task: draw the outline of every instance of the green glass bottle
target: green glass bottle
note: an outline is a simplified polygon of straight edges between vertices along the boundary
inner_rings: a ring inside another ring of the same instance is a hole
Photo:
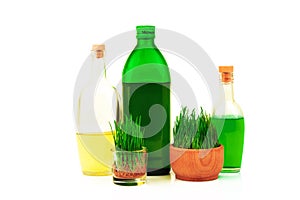
[[[242,161],[243,150],[244,142],[244,119],[243,115],[242,110],[239,106],[234,99],[233,86],[233,66],[220,66],[219,69],[222,85],[224,90],[225,100],[225,107],[217,106],[213,114],[212,121],[213,125],[215,126],[219,136],[219,141],[224,147],[224,162],[222,172],[240,172]]]
[[[154,42],[155,34],[155,26],[136,26],[137,36],[137,44],[136,46],[129,56],[124,67],[122,75],[123,93],[123,107],[124,115],[131,116],[134,120],[141,116],[141,125],[144,130],[145,146],[147,149],[148,154],[147,175],[165,175],[169,174],[170,170],[169,145],[170,145],[170,72],[166,61]]]

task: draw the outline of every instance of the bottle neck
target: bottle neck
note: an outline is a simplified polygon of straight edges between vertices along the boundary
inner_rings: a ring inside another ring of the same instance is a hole
[[[224,90],[225,100],[230,102],[234,102],[234,95],[233,82],[222,82],[223,88]]]
[[[97,81],[99,77],[103,73],[104,78],[106,78],[106,68],[104,56],[104,52],[101,53],[101,56],[97,56],[99,55],[98,52],[93,51],[92,54],[93,63],[91,67],[91,74],[92,80]]]
[[[138,38],[137,40],[137,44],[136,48],[154,48],[156,47],[154,42],[154,38]]]

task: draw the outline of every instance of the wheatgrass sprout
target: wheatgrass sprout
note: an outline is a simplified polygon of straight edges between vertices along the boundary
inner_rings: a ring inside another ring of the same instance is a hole
[[[142,130],[140,125],[141,123],[141,117],[139,117],[134,121],[133,122],[132,117],[128,118],[129,117],[125,117],[123,122],[118,122],[114,121],[115,129],[113,136],[116,150],[131,151],[135,151],[142,150],[144,146],[144,141],[143,136],[144,134]]]
[[[215,128],[211,123],[211,116],[204,111],[202,107],[200,109],[200,113],[198,116],[194,108],[190,114],[187,107],[183,107],[180,112],[179,116],[176,117],[176,119],[173,130],[174,146],[179,148],[194,149],[208,149],[220,146],[219,145],[217,132]]]

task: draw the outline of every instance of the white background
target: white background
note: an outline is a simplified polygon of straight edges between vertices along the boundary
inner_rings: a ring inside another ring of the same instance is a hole
[[[299,27],[300,9],[296,1],[287,0],[283,1],[191,1],[118,1],[113,0],[101,1],[57,1],[13,0],[0,2],[0,84],[1,90],[0,107],[1,133],[0,146],[0,199],[103,199],[106,194],[109,199],[116,198],[128,199],[139,198],[154,199],[161,195],[165,197],[204,199],[228,199],[277,198],[294,199],[299,198],[297,191],[299,177],[299,114],[299,73],[300,31]],[[209,182],[188,182],[151,178],[146,185],[139,187],[120,187],[113,185],[111,177],[88,177],[81,174],[78,159],[72,106],[74,86],[77,74],[93,43],[100,43],[117,34],[134,29],[136,25],[151,24],[159,28],[173,30],[183,34],[195,41],[209,54],[216,66],[221,65],[235,65],[235,98],[243,109],[246,121],[245,146],[241,176],[223,178]]]

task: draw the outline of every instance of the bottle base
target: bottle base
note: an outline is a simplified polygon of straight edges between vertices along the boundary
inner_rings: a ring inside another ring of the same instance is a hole
[[[90,171],[82,171],[83,175],[90,176],[108,176],[112,175],[112,172],[104,172]]]
[[[170,173],[170,168],[165,168],[163,169],[157,169],[159,170],[152,169],[148,169],[147,174],[149,176],[154,176],[169,175]]]
[[[239,173],[240,172],[240,168],[238,167],[223,167],[221,171],[221,173]]]

